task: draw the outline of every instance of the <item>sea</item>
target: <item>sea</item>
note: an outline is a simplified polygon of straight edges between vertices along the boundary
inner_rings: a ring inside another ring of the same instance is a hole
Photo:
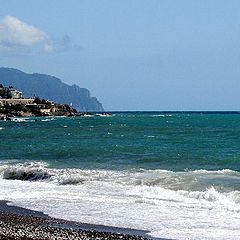
[[[149,237],[184,240],[189,239],[225,239],[240,239],[240,113],[236,112],[115,112],[110,115],[66,117],[36,117],[16,119],[12,121],[0,121],[0,200],[8,200],[14,205],[44,212],[54,217],[86,223],[147,231]]]

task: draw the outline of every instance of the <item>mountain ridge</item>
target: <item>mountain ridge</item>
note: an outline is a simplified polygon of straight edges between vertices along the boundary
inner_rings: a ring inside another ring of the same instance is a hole
[[[59,103],[71,105],[79,111],[94,111],[98,112],[105,111],[103,107],[96,97],[91,97],[90,91],[86,88],[82,88],[75,84],[71,85],[64,83],[61,79],[54,76],[40,73],[26,73],[22,71],[15,68],[0,67],[0,83],[6,86],[11,85],[21,91],[25,97],[31,97],[36,96],[48,100],[52,100]]]

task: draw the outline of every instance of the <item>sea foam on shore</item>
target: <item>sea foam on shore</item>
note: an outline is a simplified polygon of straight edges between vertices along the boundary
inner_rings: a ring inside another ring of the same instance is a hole
[[[240,190],[231,191],[235,183],[236,190],[240,173],[231,170],[215,171],[209,171],[203,170],[183,172],[175,172],[163,170],[137,170],[123,171],[101,170],[63,169],[49,168],[46,164],[37,162],[28,162],[16,164],[3,164],[0,168],[0,193],[1,199],[10,200],[16,205],[44,212],[54,217],[68,220],[116,227],[138,229],[149,231],[150,236],[178,239],[238,239],[239,233],[238,222],[240,218]],[[208,183],[210,179],[215,182],[215,188]],[[224,187],[224,179],[227,179]]]

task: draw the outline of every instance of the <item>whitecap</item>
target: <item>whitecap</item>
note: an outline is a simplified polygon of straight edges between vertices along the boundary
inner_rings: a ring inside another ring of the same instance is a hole
[[[45,119],[40,120],[43,122],[46,122],[55,120],[55,118],[47,118]]]
[[[171,114],[155,114],[157,115],[153,115],[153,117],[171,117],[173,115]]]

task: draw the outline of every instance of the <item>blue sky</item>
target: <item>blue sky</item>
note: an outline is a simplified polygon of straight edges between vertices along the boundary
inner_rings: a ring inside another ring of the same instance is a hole
[[[88,88],[102,103],[106,110],[240,110],[239,98],[240,82],[240,1],[204,0],[200,1],[184,0],[122,0],[116,1],[108,0],[50,0],[37,0],[33,1],[25,0],[2,0],[0,11],[0,66],[14,67],[30,73],[35,72],[50,74],[58,77],[68,84],[77,84],[82,87]]]

